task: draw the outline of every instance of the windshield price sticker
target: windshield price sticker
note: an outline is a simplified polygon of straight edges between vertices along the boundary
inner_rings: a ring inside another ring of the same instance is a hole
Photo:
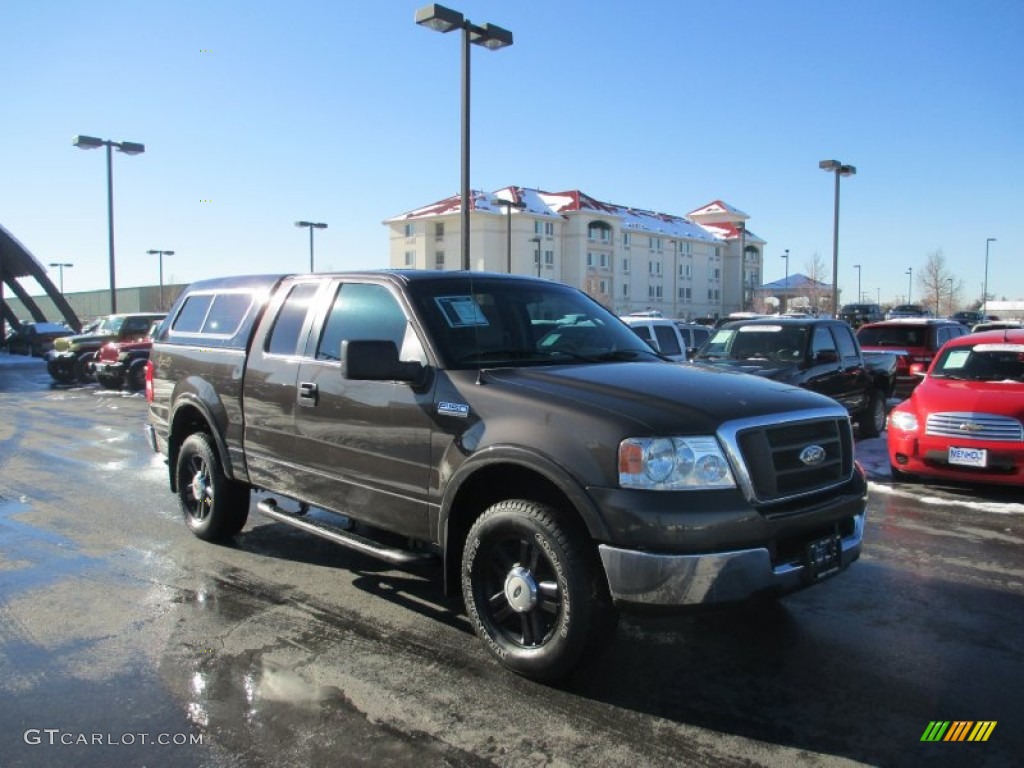
[[[453,328],[478,326],[485,327],[489,325],[488,320],[477,303],[472,296],[466,295],[464,296],[451,296],[435,297],[435,302],[442,313],[449,326]]]
[[[987,449],[968,448],[956,447],[948,447],[948,462],[953,465],[969,466],[976,467],[987,467]]]

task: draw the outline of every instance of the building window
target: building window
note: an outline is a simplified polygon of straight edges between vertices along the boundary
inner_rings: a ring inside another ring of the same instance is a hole
[[[587,267],[593,267],[595,262],[595,258],[593,252],[587,252],[586,263]]]
[[[443,250],[435,251],[435,269],[444,269],[445,256],[445,252]]]
[[[554,222],[544,222],[544,234],[548,236],[554,236]]]
[[[608,253],[599,253],[599,266],[603,268],[607,268],[608,264]]]
[[[445,226],[444,222],[435,222],[434,231],[435,229],[435,238],[443,238],[445,231]]]
[[[546,250],[544,253],[545,265],[553,268],[554,262],[554,254],[553,250]]]
[[[716,267],[711,272],[711,277],[715,280],[719,280],[721,275],[721,269]]]
[[[720,291],[717,289],[712,289],[708,288],[708,301],[719,301],[720,297]]]
[[[599,283],[599,292],[603,295],[607,295],[608,291],[608,282],[605,280],[600,280]]]
[[[606,242],[610,240],[611,228],[606,222],[592,222],[588,228],[588,238],[594,240]]]
[[[656,299],[662,299],[662,286],[658,285],[656,286],[652,285],[648,287],[649,298]]]
[[[630,270],[630,263],[629,258],[621,258],[621,264],[622,272],[628,274]]]
[[[649,275],[662,275],[662,266],[661,262],[652,259],[649,263]]]
[[[623,283],[622,288],[622,295],[624,298],[628,298],[630,293],[630,287],[628,283]]]
[[[534,220],[534,230],[535,234],[541,234],[543,230],[542,227],[543,222],[539,220]]]
[[[405,237],[410,238],[415,235],[415,225],[412,223],[406,223],[404,227]]]
[[[692,289],[689,287],[680,287],[678,290],[678,297],[680,300],[684,300],[688,301],[692,299]]]
[[[415,267],[416,255],[415,251],[405,251],[405,267]]]
[[[631,242],[631,234],[627,232],[622,232],[622,242],[624,246],[629,246]]]

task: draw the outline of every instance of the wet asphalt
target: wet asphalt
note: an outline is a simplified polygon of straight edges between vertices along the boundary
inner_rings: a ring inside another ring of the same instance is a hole
[[[140,395],[52,385],[39,361],[0,365],[0,766],[489,766],[1013,765],[1024,752],[1024,520],[1019,493],[886,485],[873,492],[864,555],[846,574],[777,603],[672,617],[625,617],[607,654],[556,688],[513,677],[490,661],[473,635],[458,602],[444,596],[436,566],[399,570],[272,522],[253,510],[245,530],[228,546],[206,544],[187,533],[167,486],[166,467],[142,438],[145,404]],[[921,735],[932,720],[997,721],[985,743],[921,743]]]

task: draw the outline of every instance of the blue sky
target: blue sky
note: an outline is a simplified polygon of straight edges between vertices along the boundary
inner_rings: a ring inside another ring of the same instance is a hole
[[[499,24],[516,35],[511,49],[472,51],[472,187],[489,190],[512,184],[558,191],[577,188],[601,200],[680,215],[719,198],[750,214],[749,228],[766,240],[765,281],[782,278],[789,248],[791,272],[802,272],[816,252],[831,269],[833,178],[817,168],[819,159],[834,158],[858,167],[857,176],[842,180],[839,283],[848,301],[856,294],[859,262],[863,293],[889,301],[907,295],[907,268],[919,275],[930,253],[941,249],[967,300],[981,295],[987,237],[993,237],[988,283],[996,298],[1024,299],[1024,270],[1010,226],[1019,212],[1024,139],[1024,3],[1014,0],[700,2],[659,0],[632,3],[580,0],[497,2],[451,0],[472,21]],[[67,292],[108,287],[104,150],[80,151],[70,145],[76,133],[145,143],[145,155],[113,156],[118,286],[154,284],[158,265],[147,249],[175,250],[163,263],[168,283],[236,273],[301,271],[308,268],[308,233],[293,226],[300,219],[329,222],[316,236],[316,265],[324,270],[387,267],[387,218],[459,192],[459,47],[457,33],[442,36],[412,23],[419,1],[335,2],[82,2],[48,0],[0,4],[0,93],[4,103],[0,125],[0,221],[43,262],[74,262],[64,275]]]

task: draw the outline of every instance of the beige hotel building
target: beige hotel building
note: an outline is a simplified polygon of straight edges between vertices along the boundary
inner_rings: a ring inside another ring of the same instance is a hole
[[[507,187],[488,194],[473,190],[470,200],[470,252],[471,270],[536,275],[580,288],[618,314],[652,310],[674,318],[714,317],[750,308],[761,281],[765,241],[746,228],[747,214],[717,200],[684,216],[661,213],[596,200],[578,190],[554,193],[519,187]],[[388,219],[391,268],[461,269],[460,199],[458,195]]]

